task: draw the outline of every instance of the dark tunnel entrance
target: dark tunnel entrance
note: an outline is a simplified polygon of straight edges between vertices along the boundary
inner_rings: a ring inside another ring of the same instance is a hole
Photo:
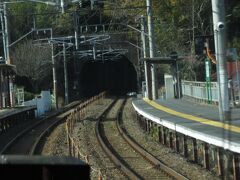
[[[128,92],[137,91],[137,74],[135,69],[133,65],[126,57],[122,56],[121,58],[115,60],[99,61],[85,61],[80,73],[80,92],[83,97],[88,97],[99,93],[107,89],[109,93],[113,95],[124,95]]]

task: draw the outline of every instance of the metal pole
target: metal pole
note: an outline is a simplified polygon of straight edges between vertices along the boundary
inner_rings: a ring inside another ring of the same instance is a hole
[[[74,16],[74,27],[75,33],[74,31],[75,35],[75,47],[77,51],[78,49],[78,31],[79,27],[78,29],[79,22],[78,18],[79,18],[77,14],[76,13],[75,11]]]
[[[61,5],[62,13],[65,13],[64,6],[64,0],[61,0],[61,4],[60,2]]]
[[[195,55],[192,53],[194,53],[195,43],[194,45],[195,37],[195,26],[194,28],[195,24],[195,0],[192,0],[192,31],[193,35],[192,38],[192,44],[191,55]]]
[[[239,72],[238,59],[236,59],[236,64],[235,62],[236,66],[236,71],[237,79],[236,77],[238,88],[238,100],[240,103],[240,85],[239,76]]]
[[[3,15],[1,12],[1,17],[0,15],[1,21],[2,33],[3,41],[4,55],[4,59],[6,62],[7,57],[6,52],[6,44],[5,31],[4,22]]]
[[[96,49],[95,42],[93,42],[93,59],[96,60]]]
[[[150,54],[150,58],[154,57],[155,55],[154,38],[154,28],[152,20],[153,16],[152,9],[152,0],[148,0],[146,1],[147,7],[148,24],[149,41]],[[156,75],[155,70],[156,72],[156,66],[155,64],[151,64],[151,70],[152,86],[152,99],[154,100],[158,98],[157,88]]]
[[[90,0],[91,2],[90,1],[91,5],[91,10],[93,10],[94,6],[94,0]]]
[[[78,49],[78,31],[79,30],[75,29],[75,47],[77,51]]]
[[[3,38],[5,41],[4,46],[6,47],[4,47],[6,55],[5,53],[5,62],[6,64],[10,64],[11,63],[10,60],[9,43],[8,25],[7,12],[7,4],[4,2],[3,6],[4,20],[5,23],[3,27],[4,27],[4,31],[5,37]],[[9,100],[10,106],[14,105],[14,101],[15,101],[13,97],[13,84],[12,79],[11,77],[8,81],[9,87]],[[9,79],[9,76],[8,77]]]
[[[147,57],[146,46],[145,30],[145,19],[143,15],[141,15],[141,37],[143,49],[143,55],[145,59]],[[144,62],[145,77],[146,87],[146,96],[149,100],[150,99],[149,96],[149,92],[151,92],[151,90],[149,90],[149,85],[150,81],[149,80],[149,76],[148,76],[149,74],[147,66],[147,62],[145,60]]]
[[[54,47],[53,42],[51,42],[52,56],[52,63],[53,79],[53,94],[55,99],[55,103],[54,105],[57,110],[58,108],[58,103],[57,90],[57,86],[56,71],[56,67],[54,55]],[[52,35],[52,29],[51,32],[51,40],[53,36]]]
[[[4,19],[5,24],[4,26],[5,40],[6,57],[6,62],[9,61],[10,56],[9,49],[9,42],[8,27],[7,12],[7,7],[5,2],[3,5]]]
[[[220,0],[216,1],[217,0],[212,0],[213,23],[213,24],[215,43],[215,50],[217,62],[217,73],[218,77],[219,99],[219,113],[220,119],[221,121],[230,120],[229,96],[228,87],[228,79],[226,65],[226,50],[225,37],[226,39],[225,31],[226,27],[225,22],[225,7],[224,0]]]
[[[180,77],[179,73],[180,75],[179,71],[178,62],[176,59],[176,68],[177,82],[177,94],[178,92],[177,97],[179,100],[181,97],[181,91],[180,83],[180,79],[179,75]]]
[[[64,67],[64,76],[65,90],[65,104],[66,106],[69,102],[68,89],[68,74],[67,69],[66,54],[66,48],[64,42],[63,44],[63,53]]]

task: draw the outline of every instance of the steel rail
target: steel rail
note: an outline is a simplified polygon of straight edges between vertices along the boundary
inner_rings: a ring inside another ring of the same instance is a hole
[[[114,163],[124,174],[132,179],[141,179],[141,177],[129,168],[124,164],[121,161],[110,149],[106,144],[104,141],[104,139],[101,132],[101,122],[107,113],[111,110],[113,106],[117,101],[118,100],[116,100],[111,103],[111,104],[99,117],[95,127],[95,132],[99,143],[105,152]]]
[[[144,149],[131,138],[123,127],[122,118],[123,109],[126,102],[126,98],[122,104],[117,113],[116,123],[117,129],[122,137],[139,155],[146,160],[155,167],[161,172],[171,178],[175,179],[186,180],[187,178],[182,175],[166,165],[159,160],[150,153]],[[101,146],[106,153],[109,157],[115,164],[128,178],[133,179],[143,179],[143,177],[137,173],[134,169],[132,169],[124,162],[122,160],[110,146],[106,142],[105,138],[101,129],[102,129],[102,124],[101,122],[111,109],[115,103],[113,103],[99,118],[99,120],[96,125],[95,129],[96,135]]]
[[[158,167],[167,174],[176,179],[181,180],[186,180],[189,179],[185,177],[171,168],[169,167],[159,160],[149,152],[147,151],[139,144],[132,138],[128,135],[126,131],[123,127],[122,117],[123,109],[120,109],[118,112],[116,124],[117,124],[117,127],[120,134],[125,140],[133,149],[139,153],[148,161],[155,166]]]
[[[81,101],[76,101],[67,106],[62,109],[51,114],[45,118],[41,120],[40,120],[24,129],[20,132],[10,141],[4,146],[0,152],[0,154],[8,154],[9,149],[19,140],[24,137],[28,133],[35,128],[38,128],[36,127],[40,126],[50,120],[58,116],[65,115],[63,118],[67,116],[67,115],[71,113],[71,109],[78,105],[80,102]],[[53,126],[54,125],[61,120],[57,119],[58,120],[53,120],[53,122],[49,125],[47,129],[49,129],[49,126]],[[37,143],[35,141],[33,145],[37,147]],[[33,150],[30,149],[30,154]],[[43,132],[39,135],[42,135],[43,137]],[[26,154],[29,154],[29,152],[26,152]],[[39,138],[38,136],[37,141]]]

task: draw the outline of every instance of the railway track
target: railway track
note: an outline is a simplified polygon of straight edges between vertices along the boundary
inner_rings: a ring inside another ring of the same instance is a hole
[[[51,130],[64,120],[71,112],[71,109],[78,105],[81,102],[77,101],[72,103],[60,110],[56,112],[41,120],[36,121],[33,123],[25,127],[20,131],[13,137],[11,139],[7,144],[6,143],[2,149],[1,148],[0,154],[31,155],[35,154],[39,154],[41,153],[41,149],[45,139]]]
[[[101,115],[95,129],[98,140],[100,144],[108,156],[123,173],[130,179],[187,179],[180,174],[176,172],[162,163],[148,152],[142,148],[127,135],[125,130],[122,126],[121,120],[122,116],[122,112],[126,99],[119,99],[108,109]]]

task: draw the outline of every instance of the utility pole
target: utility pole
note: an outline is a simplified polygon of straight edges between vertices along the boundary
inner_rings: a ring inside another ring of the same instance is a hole
[[[96,46],[94,41],[93,43],[93,52],[92,50],[93,56],[93,60],[96,60]]]
[[[90,0],[91,6],[91,10],[95,9],[94,8],[94,5],[96,0]]]
[[[146,61],[144,61],[145,78],[146,86],[146,96],[148,99],[152,99],[151,85],[150,82],[150,67]],[[145,33],[145,19],[143,15],[141,15],[141,37],[142,43],[143,53],[143,57],[145,58],[147,57],[147,53]]]
[[[155,55],[154,37],[154,32],[153,19],[152,4],[152,0],[146,0],[147,8],[148,24],[149,41],[150,54],[150,58],[153,58]],[[154,100],[158,98],[157,86],[156,77],[156,66],[155,64],[151,64],[151,71],[152,87],[152,99]]]
[[[5,38],[4,36],[5,42],[5,48],[4,48],[6,53],[5,57],[6,55],[5,63],[9,62],[10,58],[9,47],[9,40],[8,27],[7,12],[7,4],[5,3],[3,3],[3,7],[4,21],[4,32]]]
[[[65,13],[64,6],[64,0],[61,0],[61,1],[60,5],[62,10],[62,14]]]
[[[66,54],[66,50],[65,43],[63,43],[63,55],[64,69],[64,76],[65,90],[65,104],[66,106],[69,102],[68,89],[68,74],[67,69]]]
[[[220,0],[216,1],[217,0],[212,0],[212,4],[213,22],[214,35],[215,43],[215,49],[217,64],[217,70],[218,86],[219,92],[218,90],[219,102],[219,111],[220,121],[225,121],[230,120],[230,111],[229,102],[228,83],[228,79],[226,65],[226,46],[225,41],[226,37],[225,32],[226,28],[225,19],[225,7],[224,0]]]
[[[55,109],[58,109],[58,103],[57,90],[57,86],[56,71],[56,65],[54,55],[54,46],[53,42],[51,42],[52,58],[52,63],[53,79],[53,95],[55,99],[55,105],[54,103]],[[51,41],[53,37],[52,31],[51,29]]]
[[[192,0],[192,34],[193,32],[192,39],[192,44],[191,55],[193,55],[195,46],[194,42],[195,40],[195,3],[194,5],[195,1],[196,0]]]
[[[6,39],[5,34],[4,20],[3,15],[1,11],[1,17],[0,15],[1,20],[1,24],[2,30],[1,28],[2,32],[3,41],[4,55],[4,59],[6,62],[7,57],[6,56],[6,42],[5,37]]]
[[[78,50],[78,29],[79,21],[79,17],[75,11],[74,16],[74,29],[75,33],[74,31],[75,37],[75,49]]]
[[[7,3],[4,2],[3,5],[3,20],[1,16],[1,21],[5,21],[4,22],[4,23],[2,22],[2,28],[4,29],[3,32],[3,42],[4,50],[5,64],[11,64],[10,58],[9,45],[9,38],[8,27],[7,10]],[[15,99],[14,101],[13,89],[13,85],[12,76],[10,79],[8,76],[9,80],[9,88],[10,100],[9,98],[10,102],[10,106],[14,106],[14,103]]]

